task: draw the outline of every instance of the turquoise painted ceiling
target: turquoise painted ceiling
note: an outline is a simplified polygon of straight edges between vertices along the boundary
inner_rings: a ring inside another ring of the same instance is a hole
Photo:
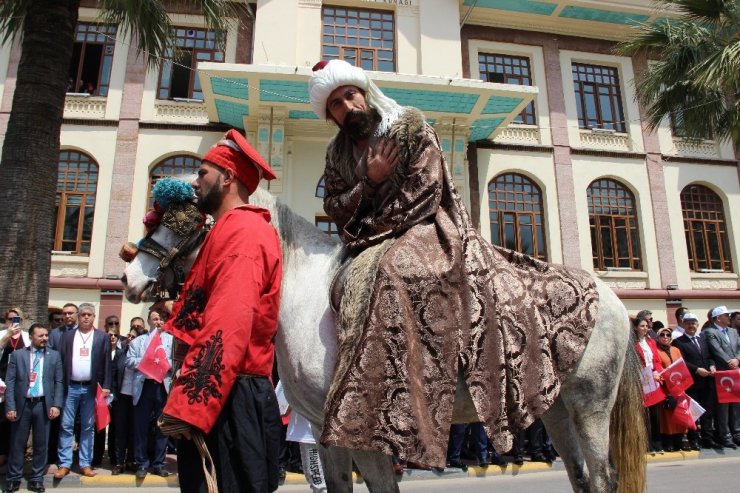
[[[499,127],[509,122],[535,95],[533,88],[459,80],[424,78],[418,83],[375,80],[385,94],[405,106],[413,106],[423,110],[431,123],[461,119],[473,127],[469,140],[489,139]],[[318,120],[309,103],[307,77],[300,75],[271,73],[253,65],[231,65],[229,76],[222,72],[223,63],[201,68],[201,80],[210,119],[243,129],[246,120],[257,115],[259,108],[267,106],[285,108],[288,120],[309,122]],[[235,75],[241,68],[243,73]]]
[[[651,16],[604,8],[596,8],[570,5],[566,5],[559,9],[561,2],[552,1],[528,0],[464,0],[464,6],[473,6],[477,8],[497,10],[545,16],[622,25],[633,25],[637,23],[646,22]]]

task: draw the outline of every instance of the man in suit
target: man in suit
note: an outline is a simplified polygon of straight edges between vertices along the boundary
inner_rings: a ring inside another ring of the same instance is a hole
[[[47,349],[48,331],[42,324],[34,323],[29,330],[31,345],[15,352],[11,355],[6,378],[6,417],[11,423],[11,441],[5,491],[10,492],[18,491],[22,477],[26,446],[30,430],[33,429],[33,449],[32,470],[27,489],[36,492],[45,492],[43,478],[47,461],[47,452],[49,423],[58,417],[64,401],[63,368],[59,353],[51,349]]]
[[[699,420],[701,427],[701,446],[705,448],[722,448],[713,441],[714,431],[714,422],[715,392],[713,376],[715,372],[715,364],[711,357],[709,347],[704,337],[697,333],[699,322],[698,318],[694,313],[683,313],[682,322],[684,334],[674,340],[672,344],[678,348],[693,378],[694,384],[685,392],[692,398],[700,404],[706,411]],[[699,438],[697,430],[688,429],[689,444],[694,451],[699,449]]]
[[[148,321],[150,328],[149,333],[135,338],[130,345],[126,361],[126,367],[134,371],[133,390],[134,424],[134,455],[137,465],[136,478],[144,478],[147,474],[149,468],[153,473],[166,478],[169,474],[164,468],[164,463],[166,456],[167,438],[161,431],[159,427],[154,427],[153,435],[149,433],[152,418],[157,419],[161,414],[166,403],[171,381],[171,368],[161,384],[141,372],[138,368],[155,334],[159,333],[164,351],[172,369],[172,355],[173,335],[160,330],[168,315],[165,311],[153,309],[149,312]],[[151,461],[147,451],[150,437],[154,442],[154,453]]]
[[[729,327],[730,319],[730,313],[725,306],[717,306],[711,312],[711,325],[704,329],[705,338],[718,371],[735,370],[740,367],[740,340],[737,329]],[[740,429],[736,428],[736,423],[730,419],[732,409],[737,414],[738,404],[725,403],[716,405],[716,420],[719,445],[733,449],[737,448],[736,444],[740,444]]]
[[[73,303],[66,303],[62,308],[62,323],[58,328],[50,329],[49,336],[48,347],[57,351],[59,350],[59,344],[64,333],[73,331],[77,328],[78,310],[78,306]],[[49,434],[48,459],[48,463],[58,463],[58,443],[61,419],[52,421]]]
[[[73,303],[67,303],[62,307],[63,324],[57,328],[50,331],[49,338],[48,347],[57,350],[63,334],[74,330],[77,328],[78,320],[78,307]]]
[[[58,450],[59,460],[58,469],[54,477],[62,480],[70,471],[73,456],[72,449],[74,424],[78,413],[80,418],[79,463],[81,474],[88,477],[96,476],[91,467],[95,429],[95,400],[97,385],[101,385],[105,398],[110,394],[111,378],[110,340],[108,334],[94,328],[95,307],[87,302],[79,305],[78,318],[78,329],[63,334],[59,347],[65,372],[64,382],[67,393],[64,406]]]

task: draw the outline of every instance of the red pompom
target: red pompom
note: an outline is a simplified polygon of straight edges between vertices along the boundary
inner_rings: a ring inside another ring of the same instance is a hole
[[[329,63],[327,60],[323,60],[318,62],[312,67],[312,71],[317,71],[322,69]]]
[[[143,222],[148,231],[152,230],[152,229],[157,227],[161,221],[162,213],[156,210],[156,209],[151,209],[146,213],[144,217]]]

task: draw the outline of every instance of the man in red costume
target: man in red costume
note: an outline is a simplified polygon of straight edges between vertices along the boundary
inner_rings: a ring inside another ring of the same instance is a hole
[[[178,448],[178,468],[180,489],[184,492],[206,491],[207,476],[202,469],[200,453],[195,440],[202,434],[213,461],[219,491],[267,493],[278,488],[278,452],[281,421],[277,402],[270,379],[274,355],[273,340],[277,327],[282,265],[279,239],[268,211],[248,204],[261,178],[275,179],[274,171],[238,132],[231,130],[203,158],[197,177],[193,182],[200,210],[214,217],[215,224],[206,239],[190,272],[165,330],[173,333],[180,343],[188,345],[180,373],[171,390],[161,421],[163,432],[183,438]]]

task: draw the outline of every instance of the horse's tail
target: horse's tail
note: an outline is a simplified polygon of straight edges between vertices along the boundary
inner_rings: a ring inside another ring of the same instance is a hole
[[[626,353],[625,362],[619,386],[615,404],[611,412],[610,441],[612,462],[618,474],[618,493],[643,493],[646,489],[646,459],[647,429],[643,404],[643,394],[640,382],[640,363],[634,348],[634,343],[632,335]]]

